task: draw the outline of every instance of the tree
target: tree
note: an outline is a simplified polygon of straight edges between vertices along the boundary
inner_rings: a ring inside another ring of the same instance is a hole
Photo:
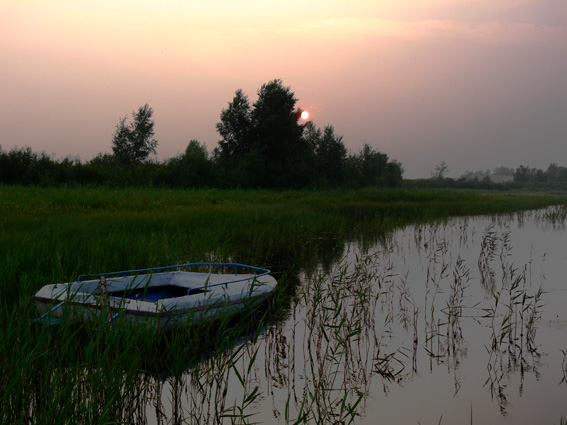
[[[365,144],[359,155],[360,169],[366,186],[374,186],[378,184],[380,178],[384,173],[388,160],[388,156],[373,149],[367,144]]]
[[[562,166],[558,166],[554,163],[550,163],[545,173],[548,181],[553,182],[563,181],[567,181],[567,168]]]
[[[440,163],[440,164],[435,167],[434,171],[431,172],[431,178],[437,180],[443,180],[446,176],[446,174],[449,170],[448,166],[444,160]]]
[[[211,185],[212,169],[212,164],[209,160],[209,156],[205,143],[201,144],[196,140],[191,140],[186,149],[184,154],[180,158],[183,169],[183,174],[185,182],[185,185],[194,187],[199,186],[206,186]]]
[[[302,138],[303,126],[298,123],[301,111],[295,108],[297,100],[289,87],[285,87],[279,78],[263,85],[258,91],[258,99],[254,104],[254,108],[251,115],[254,147],[262,161],[255,170],[257,185],[274,188],[301,187],[309,183],[311,166],[312,150],[307,141]]]
[[[313,121],[309,120],[306,124],[303,125],[303,137],[309,144],[314,152],[322,137],[322,133],[321,129],[316,126]]]
[[[559,167],[554,163],[550,163],[547,169],[546,174],[548,180],[552,182],[558,180],[559,172]]]
[[[355,187],[376,186],[382,186],[393,187],[401,184],[403,170],[400,163],[396,161],[388,161],[388,156],[374,149],[367,144],[365,144],[359,153],[354,155],[349,155],[346,162],[347,176],[348,184]]]
[[[334,126],[328,125],[322,131],[316,128],[311,128],[315,126],[310,124],[307,128],[305,139],[310,143],[314,151],[316,170],[316,177],[319,183],[325,186],[339,186],[344,180],[344,172],[347,153],[347,150],[342,141],[342,137],[335,134]]]
[[[395,160],[391,160],[393,161],[388,162],[385,168],[383,179],[384,185],[387,187],[397,187],[401,185],[403,180],[403,167],[401,163]]]
[[[253,148],[251,134],[252,130],[251,117],[251,107],[248,98],[240,88],[235,93],[233,100],[229,103],[228,108],[221,111],[220,122],[216,124],[216,128],[222,138],[218,143],[218,145],[213,151],[213,160],[216,164],[216,168],[221,179],[221,181],[230,186],[242,186],[246,187],[253,186],[252,179],[250,175],[250,167],[247,165],[250,161],[251,152]]]
[[[512,177],[514,173],[514,170],[511,168],[510,168],[502,166],[495,168],[493,171],[493,175],[504,176],[508,177]]]
[[[218,153],[225,158],[235,159],[251,149],[251,141],[250,137],[251,123],[251,108],[248,98],[240,88],[235,92],[235,96],[227,108],[221,111],[220,122],[215,125],[222,139],[219,143]]]
[[[33,152],[30,146],[26,146],[21,148],[13,148],[8,152],[0,151],[0,181],[11,184],[18,183],[29,184],[27,177],[31,168],[38,159],[38,154]]]
[[[533,175],[535,174],[535,170],[531,170],[529,166],[520,165],[515,171],[513,177],[514,181],[517,182],[527,182],[531,180]]]
[[[401,165],[395,161],[389,163],[387,155],[379,152],[366,145],[358,156],[348,156],[342,137],[335,134],[334,126],[328,125],[322,130],[316,127],[312,121],[302,124],[298,123],[302,110],[296,107],[297,99],[289,87],[284,86],[280,79],[275,79],[261,86],[258,92],[258,99],[251,107],[247,97],[241,90],[237,90],[227,109],[223,110],[216,127],[222,139],[213,151],[213,158],[220,181],[229,186],[260,187],[280,189],[305,187],[310,184],[325,186],[339,186],[347,181],[354,186],[395,186],[400,184],[403,171]]]
[[[117,161],[123,164],[128,164],[145,161],[151,153],[155,154],[158,142],[154,137],[154,122],[152,121],[153,109],[146,104],[139,108],[137,113],[132,111],[133,122],[128,124],[126,122],[127,117],[122,118],[117,126],[113,137],[112,144],[113,155]]]
[[[208,159],[209,155],[205,144],[201,144],[196,140],[191,140],[188,145],[184,153],[166,161],[159,175],[158,183],[176,187],[204,187],[213,185],[212,178],[213,173],[212,162]]]
[[[214,152],[214,159],[224,174],[224,181],[231,185],[240,185],[246,187],[259,187],[282,188],[305,186],[309,181],[312,153],[309,143],[302,138],[303,126],[298,123],[301,110],[295,109],[296,99],[288,86],[284,87],[281,80],[277,79],[261,86],[258,92],[258,100],[250,107],[247,96],[241,90],[237,90],[233,99],[228,108],[222,111],[220,122],[215,126],[222,138]]]

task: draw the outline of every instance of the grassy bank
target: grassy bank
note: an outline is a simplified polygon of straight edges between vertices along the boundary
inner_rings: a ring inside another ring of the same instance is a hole
[[[3,231],[0,237],[0,269],[3,277],[0,287],[1,303],[10,305],[20,296],[28,297],[38,288],[48,283],[73,279],[79,274],[147,267],[205,260],[231,260],[269,265],[276,270],[284,270],[300,260],[308,262],[341,245],[341,240],[361,237],[372,238],[395,226],[447,216],[501,213],[542,207],[550,204],[567,203],[567,196],[548,196],[540,194],[453,191],[439,190],[389,190],[310,192],[234,191],[207,190],[179,191],[151,189],[63,189],[28,187],[0,187],[0,220]]]
[[[144,332],[87,332],[72,325],[63,325],[55,332],[37,326],[31,319],[36,315],[31,296],[44,284],[73,280],[77,275],[209,260],[234,261],[269,267],[275,271],[281,284],[277,308],[285,308],[285,300],[292,295],[298,270],[318,262],[332,262],[340,255],[344,241],[355,239],[375,240],[394,226],[450,216],[501,213],[538,208],[553,204],[567,204],[567,196],[555,195],[429,190],[387,190],[311,192],[229,191],[210,190],[178,191],[151,189],[97,189],[17,187],[0,187],[0,304],[0,423],[145,423],[144,410],[138,408],[146,397],[154,394],[156,383],[167,381],[174,389],[182,372],[193,364],[195,376],[204,377],[197,392],[210,408],[210,423],[220,422],[223,416],[245,422],[236,409],[250,404],[257,395],[252,387],[239,407],[222,406],[222,395],[228,384],[228,374],[247,347],[233,342],[256,338],[266,322],[266,316],[244,317],[238,327],[222,322],[205,329],[194,329],[159,340]],[[168,358],[166,370],[154,360]]]

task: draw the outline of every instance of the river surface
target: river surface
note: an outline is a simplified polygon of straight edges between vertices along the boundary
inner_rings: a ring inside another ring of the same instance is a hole
[[[316,271],[301,275],[284,319],[271,321],[257,337],[247,336],[230,352],[188,369],[183,379],[163,379],[155,389],[159,397],[148,405],[148,423],[176,423],[254,422],[272,424],[294,423],[302,419],[309,423],[404,424],[557,424],[567,416],[567,265],[565,208],[553,208],[509,215],[457,218],[429,224],[411,225],[391,233],[379,242],[353,242],[346,245],[337,262],[320,266]]]

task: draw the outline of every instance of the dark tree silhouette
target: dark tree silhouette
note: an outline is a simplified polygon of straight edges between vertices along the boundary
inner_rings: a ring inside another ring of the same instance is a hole
[[[222,110],[220,120],[216,125],[217,130],[222,138],[219,142],[219,152],[222,157],[228,159],[236,159],[243,154],[251,149],[250,128],[251,130],[251,109],[248,98],[241,89],[238,89],[235,94],[227,109]]]
[[[250,109],[247,96],[239,89],[228,108],[222,111],[221,120],[217,125],[217,129],[222,138],[214,152],[217,163],[224,173],[224,180],[229,185],[240,185],[246,187],[290,188],[304,186],[309,182],[312,151],[307,141],[302,138],[303,125],[298,124],[300,111],[295,108],[297,100],[290,88],[283,86],[282,80],[276,79],[262,86],[258,91],[258,99]]]
[[[303,126],[298,123],[301,111],[295,108],[297,100],[289,87],[285,87],[279,78],[261,86],[258,92],[258,99],[254,104],[252,115],[253,144],[258,156],[263,162],[256,170],[256,181],[259,186],[278,188],[294,188],[306,186],[310,179],[310,172],[312,165],[312,150],[306,140],[302,138]]]
[[[343,137],[336,135],[333,126],[327,125],[322,131],[309,121],[305,126],[304,138],[308,141],[314,151],[315,173],[315,185],[325,187],[334,187],[342,184],[344,180],[345,167],[347,154],[347,149],[342,141]]]
[[[383,186],[390,187],[400,186],[402,180],[403,168],[399,162],[395,161],[389,161],[388,156],[374,149],[367,144],[365,144],[359,153],[354,155],[350,155],[347,159],[347,180],[349,185],[353,187]]]
[[[137,112],[132,113],[133,122],[127,125],[126,121],[127,117],[122,118],[117,126],[113,137],[112,144],[113,155],[117,161],[123,164],[128,164],[145,161],[151,153],[155,154],[158,141],[154,139],[154,123],[152,119],[153,110],[147,103],[139,108]]]

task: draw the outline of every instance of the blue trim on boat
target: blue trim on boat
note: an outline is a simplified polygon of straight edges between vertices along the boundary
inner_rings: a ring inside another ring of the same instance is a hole
[[[122,276],[127,276],[130,274],[138,274],[148,272],[165,272],[182,267],[201,266],[235,266],[235,275],[238,275],[238,267],[261,271],[263,272],[255,276],[257,278],[270,273],[269,269],[262,268],[238,263],[224,263],[202,262],[195,263],[191,263],[161,267],[141,269],[137,269],[122,271],[106,273],[93,274],[79,275],[76,282],[80,282],[84,277],[106,277],[119,275]],[[228,282],[225,284],[242,281],[249,280],[250,278],[249,278]]]

